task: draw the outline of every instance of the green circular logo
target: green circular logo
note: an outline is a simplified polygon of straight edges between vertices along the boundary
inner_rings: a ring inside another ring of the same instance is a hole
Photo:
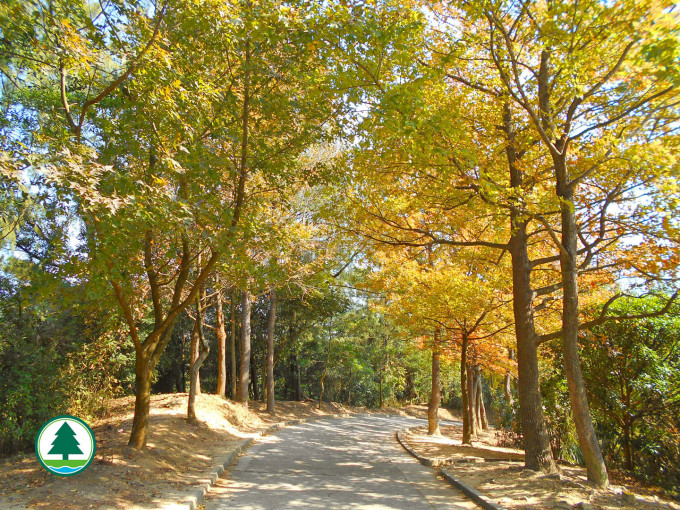
[[[76,417],[68,415],[63,415],[51,419],[42,426],[36,437],[35,450],[38,460],[45,469],[58,476],[73,476],[83,471],[90,465],[94,458],[96,449],[96,443],[93,431],[84,421]]]

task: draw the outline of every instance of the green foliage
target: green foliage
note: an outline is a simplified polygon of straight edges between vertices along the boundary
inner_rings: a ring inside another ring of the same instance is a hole
[[[668,487],[680,488],[680,393],[680,311],[676,306],[669,315],[631,320],[609,321],[592,329],[581,342],[584,370],[592,408],[601,431],[604,449],[611,461],[633,472],[639,476]],[[631,316],[647,313],[660,309],[664,300],[656,297],[622,299],[612,307],[614,315]]]
[[[56,281],[37,266],[27,262],[15,261],[3,266],[0,272],[0,323],[3,333],[0,337],[0,453],[10,453],[32,447],[35,435],[42,424],[54,416],[68,412],[87,419],[103,415],[110,397],[120,393],[132,370],[129,341],[116,316],[107,308],[102,308],[103,303],[87,300],[87,287]]]
[[[0,453],[4,454],[11,453],[31,447],[40,426],[46,421],[56,415],[62,414],[68,409],[67,388],[61,385],[58,368],[62,359],[52,346],[38,345],[33,341],[24,338],[9,340],[4,335],[0,345]]]

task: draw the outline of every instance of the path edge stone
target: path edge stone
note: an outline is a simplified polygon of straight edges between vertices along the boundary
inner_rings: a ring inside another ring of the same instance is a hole
[[[276,423],[268,427],[250,438],[239,441],[236,447],[228,454],[220,458],[219,462],[207,473],[207,481],[191,489],[182,501],[178,502],[174,508],[180,509],[185,508],[188,510],[197,510],[203,499],[223,473],[231,466],[241,454],[251,446],[260,438],[268,435],[285,427],[297,425],[307,422],[333,418],[347,418],[357,415],[350,413],[344,413],[335,415],[315,416],[282,422]]]
[[[435,468],[441,468],[438,472],[452,485],[462,492],[480,507],[486,510],[507,510],[495,503],[489,498],[481,493],[471,486],[456,477],[449,472],[448,468],[444,467],[455,463],[454,459],[434,459],[423,456],[410,447],[401,435],[411,428],[408,428],[397,431],[396,438],[400,445],[423,465]]]
[[[479,506],[486,510],[505,510],[505,508],[493,502],[492,500],[450,473],[448,468],[444,468],[440,470],[440,474],[452,485],[462,492]]]

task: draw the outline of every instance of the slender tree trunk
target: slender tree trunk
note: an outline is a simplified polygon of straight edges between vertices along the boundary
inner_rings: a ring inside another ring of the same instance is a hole
[[[292,354],[289,360],[289,372],[286,378],[287,392],[291,401],[298,400],[295,391],[295,366]]]
[[[471,437],[477,437],[476,404],[476,383],[473,363],[468,363],[467,370],[467,381],[468,403],[468,409],[466,410],[470,426],[470,433]]]
[[[199,357],[199,343],[198,326],[195,320],[191,335],[190,360],[190,381],[191,379],[191,372],[192,368],[196,363]],[[201,394],[200,377],[196,383],[194,390],[196,394]],[[191,382],[190,387],[191,389]]]
[[[480,372],[477,379],[477,396],[478,402],[477,406],[478,410],[481,427],[482,430],[488,430],[488,420],[487,416],[484,402],[483,389],[483,377]]]
[[[477,435],[481,432],[482,428],[480,415],[479,402],[479,365],[472,365],[470,371],[472,377],[471,378],[472,392],[471,399],[473,403],[472,412],[472,421],[474,424],[474,434]]]
[[[467,369],[467,355],[469,340],[467,333],[464,332],[462,337],[461,348],[460,379],[462,407],[463,429],[463,435],[462,444],[471,444],[471,432],[469,408],[468,379],[469,375]]]
[[[254,400],[257,401],[260,399],[259,385],[256,367],[256,360],[254,352],[251,349],[251,357],[250,364],[251,376],[250,385],[252,389],[252,395]]]
[[[573,211],[573,190],[566,186],[566,182],[558,177],[557,195],[561,198],[560,203],[562,226],[562,245],[564,249],[560,256],[563,291],[562,333],[563,357],[575,426],[584,458],[589,481],[600,487],[606,487],[609,483],[607,470],[596,433],[592,421],[578,351],[579,306],[578,297],[577,249],[577,231],[575,215]],[[557,174],[566,177],[566,165],[563,158],[557,158],[555,162]]]
[[[205,337],[203,329],[203,322],[204,310],[202,305],[202,301],[205,297],[205,290],[201,289],[199,295],[196,299],[196,321],[195,321],[199,343],[199,355],[195,363],[191,366],[190,375],[190,390],[188,402],[187,418],[190,423],[196,423],[195,405],[196,391],[200,378],[199,376],[201,367],[209,353],[209,346]]]
[[[513,308],[517,346],[518,378],[518,396],[525,453],[525,464],[527,468],[549,473],[558,471],[553,458],[541,400],[537,344],[532,300],[531,275],[532,266],[528,254],[527,219],[518,208],[512,208],[511,213],[511,235],[509,246],[512,262],[513,286]],[[504,114],[504,128],[507,139],[506,154],[510,172],[510,183],[513,188],[522,189],[524,178],[518,164],[518,156],[514,145],[515,133],[512,123],[510,106],[506,103]]]
[[[250,370],[251,348],[251,293],[247,290],[242,293],[241,311],[240,359],[239,376],[239,380],[237,398],[238,401],[247,405],[249,396],[248,391]]]
[[[324,366],[324,370],[320,379],[320,388],[319,399],[317,407],[319,409],[323,408],[322,407],[322,405],[325,388],[325,380],[327,373],[327,362]]]
[[[351,405],[351,400],[352,380],[353,371],[352,373],[352,368],[350,365],[349,374],[347,388],[347,396],[346,405],[349,406]]]
[[[216,329],[217,351],[217,356],[218,372],[216,394],[223,397],[227,396],[226,395],[227,365],[226,354],[226,332],[222,296],[220,286],[219,277],[215,277],[215,281],[217,289],[216,306]]]
[[[271,413],[275,413],[275,396],[274,373],[274,340],[277,304],[276,289],[272,289],[270,293],[270,308],[268,321],[267,342],[267,354],[266,365],[267,375],[266,379],[267,389],[266,393],[267,395],[267,412]]]
[[[260,395],[263,403],[266,407],[267,397],[267,376],[266,355],[267,357],[266,348],[266,337],[264,340],[265,345],[263,347],[263,357],[261,367],[261,369],[260,382],[261,380]]]
[[[413,377],[411,371],[407,368],[405,371],[405,379],[404,383],[405,387],[405,398],[410,405],[413,401],[414,389]]]
[[[324,365],[324,369],[320,381],[320,391],[318,404],[317,408],[320,409],[322,408],[322,405],[325,388],[325,379],[327,375],[327,370],[330,358],[331,350],[331,344],[332,340],[330,324],[329,326],[329,338],[327,354]]]
[[[237,381],[238,377],[237,370],[236,341],[236,293],[234,288],[232,288],[230,298],[231,328],[230,343],[231,369],[231,399],[237,399]]]
[[[509,370],[505,373],[504,385],[504,389],[506,400],[511,408],[514,402],[512,392],[512,385],[511,387],[512,377]],[[510,361],[514,361],[515,357],[513,348],[509,348],[509,357]]]
[[[305,398],[303,393],[301,381],[301,368],[297,351],[296,351],[294,356],[295,370],[295,387],[296,399],[301,402]]]
[[[631,423],[625,423],[622,430],[622,444],[624,456],[624,465],[625,469],[629,471],[633,471],[634,467],[633,460],[631,442]]]
[[[440,387],[440,372],[439,349],[439,342],[438,331],[435,330],[434,335],[434,339],[432,351],[431,389],[430,401],[428,408],[428,435],[440,435],[439,423],[438,418],[438,413],[441,396]]]

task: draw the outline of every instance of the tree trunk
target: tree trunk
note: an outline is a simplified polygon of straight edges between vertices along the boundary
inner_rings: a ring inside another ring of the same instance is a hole
[[[329,326],[329,340],[327,354],[324,365],[324,369],[320,381],[320,391],[318,404],[317,408],[320,409],[322,408],[322,404],[325,388],[325,380],[327,373],[328,364],[330,359],[331,349],[331,343],[332,341],[330,325]]]
[[[379,370],[379,408],[383,408],[383,374],[382,363],[381,366]]]
[[[512,377],[509,370],[508,370],[505,375],[504,385],[504,389],[506,400],[508,404],[511,408],[514,402],[512,391],[511,380],[512,382]],[[514,361],[515,357],[513,348],[509,348],[509,357],[510,361]]]
[[[488,421],[484,402],[483,391],[483,376],[479,372],[477,379],[477,408],[479,416],[479,420],[482,430],[488,430]]]
[[[239,379],[237,398],[238,401],[247,405],[249,396],[248,392],[250,369],[251,347],[251,327],[250,323],[251,317],[251,293],[247,290],[242,293],[241,312],[240,358]]]
[[[352,380],[353,371],[352,373],[352,367],[350,366],[348,379],[347,388],[347,396],[346,405],[349,406],[351,405],[351,400]]]
[[[439,344],[438,331],[435,329],[434,336],[434,341],[432,351],[431,387],[431,391],[430,400],[428,408],[428,435],[440,435],[438,416],[439,405],[441,396],[440,391],[440,373],[439,350]]]
[[[578,351],[579,306],[578,295],[577,252],[577,231],[575,215],[573,211],[573,190],[566,186],[566,164],[563,157],[554,160],[558,177],[557,195],[561,198],[560,203],[562,226],[562,244],[564,250],[560,255],[560,261],[563,289],[562,338],[564,363],[575,426],[579,439],[579,443],[584,456],[589,481],[600,487],[606,487],[609,483],[607,470],[592,422]]]
[[[410,405],[413,400],[414,391],[414,387],[413,378],[410,370],[406,367],[405,374],[405,379],[404,383],[405,389],[405,399]]]
[[[521,421],[525,452],[525,464],[527,468],[551,473],[557,471],[551,450],[549,437],[544,417],[540,389],[538,359],[532,301],[532,291],[530,283],[530,266],[527,250],[526,222],[516,219],[511,242],[511,253],[513,269],[513,307],[517,344],[518,378],[518,395]]]
[[[137,449],[142,449],[146,446],[149,420],[151,384],[152,371],[149,366],[149,359],[138,352],[136,357],[135,378],[135,410],[131,434],[127,445]]]
[[[467,369],[467,355],[469,339],[466,333],[463,333],[461,347],[460,378],[461,391],[463,428],[463,433],[462,444],[471,444],[471,435],[469,407],[468,379],[469,375]]]
[[[316,408],[321,409],[322,405],[325,388],[325,380],[327,373],[327,363],[324,367],[324,370],[320,379],[320,391],[318,404]]]
[[[194,327],[191,334],[190,359],[190,380],[191,378],[191,370],[197,361],[199,357],[199,345],[198,324],[194,320]],[[196,383],[195,390],[195,394],[201,394],[200,377]],[[191,382],[190,387],[191,389]]]
[[[237,367],[236,344],[236,294],[235,289],[232,288],[230,296],[231,329],[230,342],[231,370],[231,399],[237,399]]]
[[[201,289],[196,300],[196,321],[199,344],[199,355],[197,359],[190,369],[190,390],[188,402],[187,418],[190,423],[196,423],[195,407],[196,391],[200,378],[199,376],[201,367],[209,353],[209,346],[205,337],[203,329],[203,322],[204,310],[201,302],[205,296],[205,290]]]
[[[266,368],[267,372],[266,381],[267,389],[266,393],[267,399],[267,412],[271,413],[275,413],[275,400],[274,369],[274,340],[277,304],[276,290],[272,288],[270,295],[270,308],[268,324],[267,339],[267,351]]]
[[[251,349],[251,357],[250,364],[251,376],[250,385],[252,389],[252,395],[254,400],[258,401],[260,398],[259,386],[257,373],[255,359],[255,354]]]
[[[622,430],[622,444],[624,456],[624,465],[625,469],[629,471],[633,471],[634,467],[633,462],[631,440],[631,423],[625,423]]]
[[[303,393],[301,381],[301,368],[297,351],[296,351],[294,356],[295,370],[295,392],[297,401],[301,401],[305,398]]]
[[[527,468],[549,473],[558,471],[552,455],[549,437],[544,419],[540,388],[538,357],[532,300],[531,275],[532,268],[528,254],[527,220],[519,208],[512,208],[511,213],[511,234],[509,245],[512,263],[513,287],[513,309],[517,347],[518,377],[518,396],[525,454],[525,464]],[[510,173],[510,185],[514,188],[522,188],[524,179],[523,174],[518,165],[518,158],[514,144],[515,134],[512,123],[510,106],[506,103],[503,120],[507,141],[506,152]]]
[[[222,297],[220,286],[219,278],[216,276],[215,281],[217,289],[216,304],[216,328],[217,350],[217,356],[218,372],[216,394],[223,397],[227,396],[226,395],[227,365],[226,354],[226,333]]]
[[[478,428],[477,425],[476,400],[476,390],[477,386],[476,383],[474,367],[472,363],[468,363],[467,372],[468,407],[467,412],[470,425],[470,433],[471,437],[476,437]]]

